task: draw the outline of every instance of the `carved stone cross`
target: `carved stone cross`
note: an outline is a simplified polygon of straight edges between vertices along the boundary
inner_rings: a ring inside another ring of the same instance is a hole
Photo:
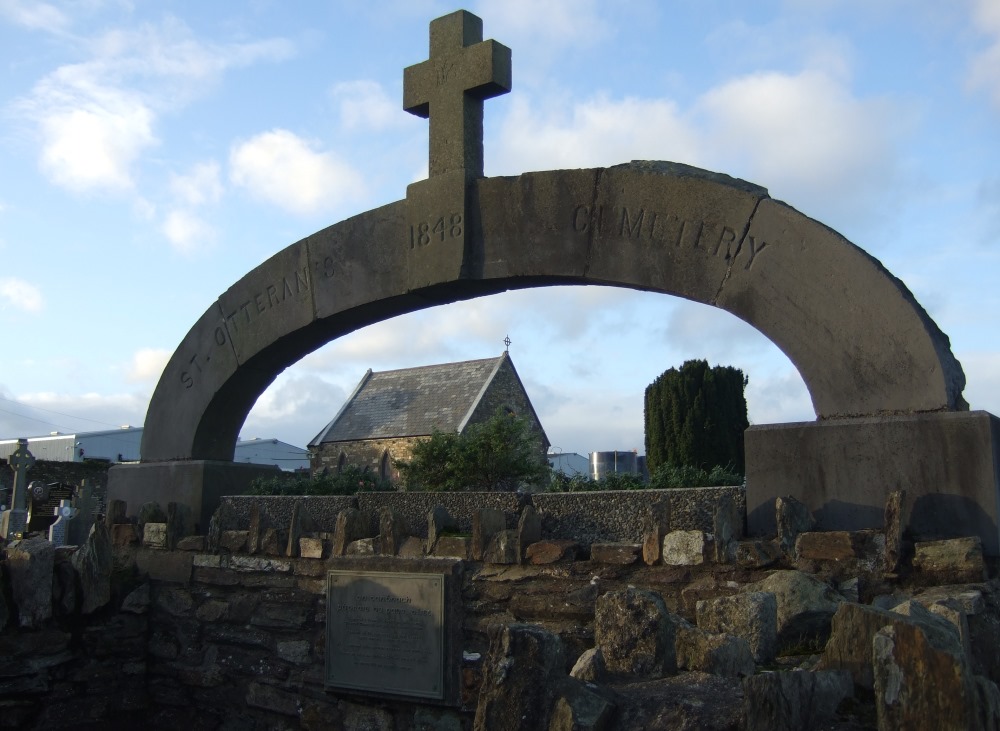
[[[28,449],[27,439],[18,439],[18,446],[8,459],[8,463],[14,472],[14,479],[12,491],[12,509],[25,509],[27,505],[27,472],[35,463],[35,459]]]
[[[404,110],[429,120],[429,174],[431,178],[446,173],[464,170],[466,180],[483,177],[483,101],[511,91],[511,49],[493,40],[482,41],[482,19],[468,12],[461,10],[431,21],[430,26],[430,56],[428,60],[404,69]]]

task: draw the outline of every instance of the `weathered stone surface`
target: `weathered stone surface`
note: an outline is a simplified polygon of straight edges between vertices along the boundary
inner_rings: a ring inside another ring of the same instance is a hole
[[[168,518],[167,514],[159,503],[154,501],[150,501],[141,505],[136,514],[136,522],[141,528],[148,523],[166,523]]]
[[[333,544],[331,555],[337,557],[345,555],[348,545],[359,539],[373,537],[371,519],[368,513],[351,508],[347,508],[338,514],[335,527]]]
[[[56,547],[53,572],[52,600],[55,614],[66,616],[75,613],[78,597],[76,572],[71,562],[72,556],[75,551],[71,546]],[[3,609],[0,607],[0,624],[4,624]]]
[[[205,550],[205,536],[187,536],[178,540],[176,549],[182,551],[193,551],[200,552]]]
[[[604,695],[593,690],[586,684],[571,677],[561,680],[551,715],[548,731],[604,731],[608,729],[615,710],[615,704]]]
[[[493,534],[483,554],[483,563],[507,565],[519,563],[519,549],[518,530],[506,529]]]
[[[703,531],[693,530],[679,530],[668,533],[663,540],[662,560],[664,564],[678,566],[699,565],[705,562],[709,545],[707,536]]]
[[[844,602],[839,607],[833,618],[831,636],[825,647],[819,667],[823,669],[838,669],[850,672],[855,684],[870,689],[874,687],[874,678],[872,666],[872,644],[875,634],[885,627],[919,625],[930,643],[940,650],[959,656],[963,652],[955,631],[942,629],[937,622],[922,625],[918,617],[910,617],[869,606]]]
[[[986,565],[983,558],[982,543],[978,536],[926,542],[918,542],[914,544],[913,566],[918,576],[927,583],[959,583],[985,581],[987,577]]]
[[[823,531],[821,532],[805,532],[798,535],[795,542],[795,554],[798,559],[825,561],[840,561],[857,559],[859,555],[859,548],[855,533],[846,531]]]
[[[506,529],[506,519],[503,512],[495,509],[483,509],[473,512],[472,529],[472,559],[478,561],[482,561],[486,550],[494,535],[498,532]]]
[[[749,646],[754,660],[759,663],[769,663],[777,654],[777,605],[774,595],[768,592],[751,592],[709,600],[699,601],[697,605],[697,623],[699,628],[712,633],[726,633],[745,639]]]
[[[35,537],[13,542],[6,547],[6,572],[9,578],[13,602],[17,610],[19,626],[26,629],[38,628],[52,616],[52,593],[55,547],[44,538]]]
[[[517,559],[519,564],[525,560],[527,548],[532,544],[542,539],[542,523],[541,518],[533,506],[529,505],[523,508],[519,517],[517,529]]]
[[[133,545],[139,542],[139,536],[137,528],[133,523],[115,523],[110,525],[111,536],[112,542],[114,547],[124,547]]]
[[[850,673],[840,671],[800,672],[782,672],[763,673],[746,678],[743,682],[744,696],[744,719],[746,731],[797,731],[822,728],[833,719],[841,702],[854,694]]]
[[[926,630],[930,627],[934,633],[950,635],[958,652],[967,660],[971,660],[972,656],[968,640],[968,625],[964,613],[960,610],[954,610],[946,616],[949,607],[938,605],[936,612],[914,600],[909,599],[891,608],[890,611],[910,618]]]
[[[591,545],[590,555],[592,561],[598,563],[623,566],[634,564],[638,561],[641,548],[641,544],[621,543],[597,543]]]
[[[811,531],[815,525],[815,520],[806,505],[791,496],[786,496],[775,499],[775,514],[776,518],[778,543],[783,552],[788,555],[793,555],[796,539],[800,533]]]
[[[463,536],[441,536],[438,539],[433,555],[440,557],[451,557],[469,560],[472,558],[472,538]]]
[[[606,669],[603,657],[600,648],[595,647],[585,650],[575,662],[570,672],[570,676],[579,680],[587,682],[598,683],[602,681],[606,673]]]
[[[676,636],[676,646],[677,664],[680,669],[703,672],[728,677],[747,677],[755,673],[756,665],[748,642],[743,638],[721,633],[712,633],[701,629],[683,621],[678,625]]]
[[[79,578],[82,595],[81,611],[85,614],[89,614],[106,605],[111,599],[111,574],[113,561],[110,537],[105,524],[97,521],[92,527],[86,542],[73,556],[72,562]]]
[[[108,501],[106,510],[105,521],[106,526],[111,530],[113,525],[129,522],[126,516],[127,504],[125,501],[118,499],[113,499]]]
[[[158,581],[174,582],[184,584],[189,583],[191,579],[192,569],[196,559],[203,556],[185,552],[168,552],[150,549],[139,549],[135,555],[136,568],[142,574],[147,574],[149,578]]]
[[[139,586],[128,594],[123,601],[121,607],[122,611],[138,614],[145,614],[149,608],[151,600],[150,593],[150,585],[147,581]]]
[[[410,532],[403,514],[387,506],[382,508],[379,515],[379,551],[380,555],[393,556],[397,554],[403,542]]]
[[[191,508],[187,504],[175,502],[167,502],[167,550],[174,550],[179,540],[193,532],[194,528],[194,518]]]
[[[445,507],[441,505],[436,505],[427,514],[428,529],[427,548],[427,553],[433,553],[434,548],[439,537],[446,532],[455,532],[458,528],[458,524]]]
[[[731,563],[735,558],[736,543],[744,536],[744,519],[731,495],[724,495],[718,502],[713,514],[714,558],[717,563]]]
[[[811,575],[797,570],[783,570],[774,572],[761,581],[747,586],[747,591],[768,592],[774,595],[777,609],[776,625],[778,649],[779,653],[812,648],[818,651],[829,637],[832,618],[844,598],[825,583]]]
[[[259,503],[255,501],[249,505],[249,519],[247,533],[247,552],[252,555],[257,554],[260,550],[264,524]]]
[[[408,536],[403,542],[397,555],[402,558],[422,558],[425,554],[425,546],[428,542],[416,536]]]
[[[903,540],[904,518],[906,506],[906,490],[898,489],[889,493],[886,499],[884,514],[883,528],[885,537],[885,549],[883,559],[883,569],[889,573],[895,573],[899,570],[903,556]]]
[[[579,545],[574,541],[567,539],[554,539],[538,541],[528,546],[526,552],[527,562],[533,565],[543,565],[565,561],[571,561],[575,559],[579,551]]]
[[[642,547],[643,561],[648,565],[656,565],[662,560],[663,540],[664,536],[670,531],[670,500],[668,496],[661,495],[647,506],[642,517]]]
[[[220,533],[219,548],[230,553],[243,553],[246,549],[248,532],[244,530],[225,530]]]
[[[164,522],[148,522],[143,525],[141,523],[142,535],[142,545],[149,548],[160,549],[166,549],[167,545],[167,524]]]
[[[378,537],[369,537],[356,540],[347,545],[346,556],[369,556],[378,554],[379,541]]]
[[[758,539],[737,542],[734,560],[738,566],[746,568],[764,568],[772,565],[781,558],[781,550],[775,541]]]
[[[995,729],[1000,727],[1000,693],[992,682],[975,677],[964,657],[943,647],[930,638],[925,627],[903,623],[897,623],[880,629],[874,636],[872,655],[878,724],[880,731],[903,729],[937,731],[946,729],[963,730]]]
[[[677,667],[675,641],[678,618],[668,612],[661,597],[650,591],[629,588],[622,591],[608,592],[598,598],[595,607],[594,632],[595,646],[601,650],[608,672],[617,674],[621,673],[653,678],[676,672]]]
[[[261,539],[260,553],[270,556],[283,556],[287,543],[287,537],[284,531],[273,528],[266,528],[263,532]]]
[[[498,729],[522,729],[526,731],[546,731],[557,681],[565,676],[565,651],[559,637],[539,627],[531,625],[511,624],[498,629],[491,638],[490,649],[484,665],[484,676],[474,722],[474,731],[494,731]]]
[[[310,558],[319,559],[323,558],[324,548],[324,543],[322,539],[310,537],[301,537],[299,540],[299,555],[303,558]]]
[[[299,541],[303,532],[303,515],[304,509],[302,500],[296,500],[293,506],[292,514],[289,521],[288,534],[284,555],[290,558],[297,557],[299,552]]]

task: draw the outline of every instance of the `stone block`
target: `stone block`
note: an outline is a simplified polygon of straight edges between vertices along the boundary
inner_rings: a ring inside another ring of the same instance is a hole
[[[566,539],[555,539],[535,542],[527,547],[526,558],[529,564],[536,565],[543,565],[565,561],[571,561],[575,559],[579,550],[579,545],[574,541]]]
[[[489,731],[506,728],[545,731],[558,680],[565,676],[565,650],[558,636],[540,627],[521,624],[511,624],[500,627],[492,634],[489,651],[483,665],[483,681],[473,725],[474,731]]]
[[[369,537],[356,540],[348,544],[345,555],[350,556],[372,556],[378,554],[379,541],[377,537]]]
[[[319,559],[323,558],[324,550],[324,543],[322,539],[309,537],[301,537],[299,540],[300,549],[298,554],[303,558],[310,558]]]
[[[379,551],[380,555],[393,556],[397,554],[404,540],[410,533],[404,516],[399,512],[385,505],[381,510],[379,516]]]
[[[115,523],[110,525],[111,537],[112,543],[114,547],[125,547],[137,544],[139,541],[139,537],[136,525],[129,522],[127,523]]]
[[[606,669],[602,653],[598,647],[586,649],[575,662],[570,672],[571,677],[587,682],[596,683],[602,682],[606,673]]]
[[[704,672],[725,677],[748,677],[754,674],[756,666],[749,644],[745,639],[722,633],[711,633],[684,622],[678,627],[676,637],[676,651],[678,668],[686,670]]]
[[[716,505],[713,514],[714,558],[717,563],[731,563],[735,558],[736,543],[744,536],[744,517],[737,507],[735,502],[729,494],[722,496]]]
[[[273,528],[266,528],[261,535],[260,551],[263,555],[278,557],[284,555],[287,544],[287,536],[285,531]]]
[[[348,508],[338,513],[334,533],[334,540],[331,555],[335,557],[346,555],[348,545],[362,538],[368,538],[373,536],[371,516],[366,512],[352,508]]]
[[[883,527],[885,538],[885,547],[882,565],[885,571],[892,574],[898,572],[903,556],[903,532],[904,524],[903,520],[906,506],[906,490],[898,489],[889,493],[885,503]]]
[[[751,592],[708,600],[699,601],[696,606],[697,624],[700,629],[713,633],[725,633],[745,639],[756,663],[769,663],[777,655],[777,603],[773,594],[766,592]]]
[[[902,484],[907,492],[902,518],[903,530],[917,541],[977,535],[987,556],[1000,556],[1000,509],[997,498],[1000,487],[1000,465],[993,456],[1000,453],[1000,418],[983,411],[958,411],[877,417],[842,418],[793,424],[751,426],[745,433],[746,461],[746,492],[749,532],[753,536],[773,535],[775,528],[771,506],[775,497],[789,495],[804,503],[816,517],[818,530],[883,529],[886,503],[889,493]]]
[[[698,530],[679,530],[668,533],[663,540],[662,560],[665,565],[682,566],[699,565],[705,562],[709,546],[708,538],[705,532]]]
[[[778,544],[785,554],[792,556],[797,537],[800,533],[811,531],[815,525],[815,520],[806,505],[793,497],[789,496],[778,496],[774,502]]]
[[[503,511],[492,509],[480,509],[473,512],[472,531],[472,559],[478,561],[482,561],[486,550],[494,534],[506,528],[506,519]]]
[[[781,558],[782,553],[776,541],[756,539],[740,541],[736,544],[734,560],[737,565],[743,568],[763,568],[773,565]]]
[[[149,549],[139,549],[134,556],[137,570],[142,574],[146,574],[152,580],[186,584],[190,583],[195,559],[202,557],[189,552],[167,552]],[[209,557],[204,558],[219,558],[215,556]]]
[[[594,632],[595,646],[600,649],[608,672],[650,678],[657,678],[675,673],[677,668],[676,651],[676,630],[680,620],[669,612],[660,596],[650,591],[631,588],[620,591],[608,592],[598,598],[595,607]]]
[[[938,584],[969,583],[986,581],[987,571],[983,556],[982,544],[978,536],[962,538],[914,543],[913,567],[919,578],[927,583]]]
[[[671,511],[670,498],[665,495],[660,495],[646,507],[642,515],[642,530],[643,538],[642,545],[643,561],[648,565],[654,565],[660,562],[662,555],[662,544],[663,538],[670,530]]]
[[[798,652],[811,649],[819,652],[830,635],[832,618],[844,599],[841,595],[824,582],[805,572],[794,570],[783,570],[774,572],[761,581],[748,585],[746,590],[756,592],[768,592],[776,598],[776,625],[779,653]]]
[[[611,719],[615,712],[616,706],[607,693],[602,694],[595,686],[570,677],[562,680],[559,684],[547,731],[602,731],[610,727]]]
[[[429,544],[429,538],[426,543],[425,540],[415,536],[408,536],[403,542],[397,555],[401,558],[422,558],[425,554],[425,544]]]
[[[518,531],[513,529],[504,529],[493,534],[483,554],[482,562],[490,564],[510,565],[519,563],[519,538]]]
[[[144,547],[158,549],[166,549],[167,545],[167,524],[164,522],[147,522],[142,527],[143,535],[142,544]]]
[[[533,506],[528,505],[523,508],[519,517],[517,529],[517,545],[518,563],[523,562],[526,556],[527,548],[532,544],[541,540],[542,534],[542,523],[541,518]]]
[[[427,548],[428,553],[433,553],[434,547],[438,539],[443,533],[456,531],[458,528],[458,523],[450,514],[448,510],[442,505],[436,505],[427,514],[428,529]]]
[[[178,540],[176,548],[181,551],[193,551],[200,552],[205,550],[205,536],[188,536]]]
[[[885,627],[901,625],[921,625],[925,637],[938,649],[957,655],[961,654],[962,649],[954,631],[943,631],[937,624],[922,624],[919,617],[906,616],[875,607],[844,602],[839,607],[832,620],[830,638],[826,645],[819,665],[821,669],[845,670],[850,673],[856,685],[869,689],[875,687],[872,662],[872,645],[875,635]]]
[[[856,533],[845,531],[825,531],[823,532],[805,532],[798,535],[795,542],[795,554],[797,558],[818,561],[840,561],[858,559],[858,547],[855,540]]]
[[[55,548],[47,539],[35,537],[12,542],[6,548],[5,572],[9,578],[13,602],[17,609],[19,626],[28,629],[40,628],[52,615],[52,594]]]
[[[592,561],[597,563],[622,566],[634,564],[638,561],[641,551],[641,545],[629,543],[596,543],[591,545],[590,556]]]
[[[853,686],[850,675],[844,671],[796,672],[781,671],[757,674],[743,681],[745,731],[799,731],[803,729],[827,728],[830,723],[836,719],[836,712],[842,702],[853,695]]]
[[[880,629],[874,636],[872,655],[877,720],[880,731],[895,729],[994,729],[1000,727],[1000,693],[992,682],[975,677],[965,658],[936,644],[927,634],[924,627],[913,624],[897,623]]]
[[[465,560],[471,560],[472,556],[472,538],[463,536],[440,536],[435,547],[433,555],[439,557],[444,557],[459,558]]]
[[[244,530],[225,530],[220,533],[219,548],[230,553],[241,553],[246,550],[248,531]]]
[[[78,577],[82,594],[81,613],[89,614],[107,605],[111,597],[111,575],[113,563],[112,547],[110,538],[106,525],[99,521],[92,525],[87,541],[71,558]]]

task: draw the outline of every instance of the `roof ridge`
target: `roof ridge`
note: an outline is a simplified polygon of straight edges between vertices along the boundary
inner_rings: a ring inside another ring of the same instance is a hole
[[[380,371],[372,371],[372,375],[381,375],[393,373],[398,373],[428,369],[442,368],[452,366],[458,366],[476,363],[496,362],[504,357],[502,353],[501,355],[488,358],[473,359],[443,363],[432,364]]]

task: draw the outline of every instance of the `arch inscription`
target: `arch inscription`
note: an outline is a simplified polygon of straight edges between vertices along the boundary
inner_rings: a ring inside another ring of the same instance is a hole
[[[237,281],[197,321],[173,354],[152,397],[145,424],[142,461],[231,460],[238,433],[253,403],[281,371],[330,340],[373,323],[419,309],[518,288],[565,284],[600,284],[660,292],[722,308],[754,326],[780,348],[797,367],[809,391],[818,418],[964,410],[964,376],[946,338],[905,287],[873,258],[832,230],[769,197],[763,188],[721,175],[673,163],[637,162],[610,168],[548,171],[470,181],[465,206],[447,204],[451,196],[424,196],[418,208],[401,201],[346,219],[284,249]]]

